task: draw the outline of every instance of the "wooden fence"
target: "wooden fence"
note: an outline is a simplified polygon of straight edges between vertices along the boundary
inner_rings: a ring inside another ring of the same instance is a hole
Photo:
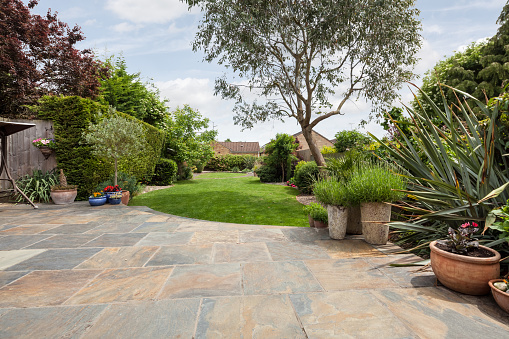
[[[32,141],[40,137],[47,138],[54,138],[53,124],[51,121],[37,120],[21,120],[0,118],[0,121],[4,121],[28,123],[32,123],[36,126],[7,137],[8,148],[7,153],[7,163],[10,174],[15,180],[27,174],[31,174],[35,170],[41,170],[45,172],[54,168],[57,166],[55,155],[53,152],[46,160],[40,150],[32,145]],[[12,188],[7,181],[0,180],[1,189]],[[1,178],[7,178],[4,172]]]

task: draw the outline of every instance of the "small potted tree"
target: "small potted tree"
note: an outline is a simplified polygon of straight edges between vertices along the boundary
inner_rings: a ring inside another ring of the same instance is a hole
[[[63,205],[73,203],[77,195],[77,185],[68,185],[66,177],[62,169],[60,169],[59,181],[59,185],[55,185],[50,187],[50,195],[54,203],[59,205]]]
[[[386,244],[388,240],[389,226],[386,224],[390,222],[391,214],[391,203],[401,199],[406,195],[402,192],[406,187],[406,183],[402,176],[398,175],[394,170],[387,165],[383,164],[369,163],[362,163],[354,171],[347,185],[347,193],[351,205],[361,205],[361,215],[362,233],[366,242],[373,244]]]
[[[500,266],[499,262],[501,258],[500,254],[496,251],[490,248],[479,245],[479,242],[473,236],[479,229],[475,222],[468,222],[463,224],[456,230],[449,227],[447,239],[434,241],[430,244],[431,253],[430,257],[432,269],[440,282],[447,287],[458,292],[471,295],[483,295],[489,293],[490,289],[488,282],[493,279],[499,278],[500,274]]]

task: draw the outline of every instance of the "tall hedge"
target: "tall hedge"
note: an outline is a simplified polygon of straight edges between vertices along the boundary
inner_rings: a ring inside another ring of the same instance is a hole
[[[215,155],[210,159],[205,167],[210,170],[217,171],[227,171],[232,170],[235,166],[241,170],[246,169],[252,169],[254,163],[257,158],[255,156],[246,154],[226,154],[224,155]]]
[[[55,139],[57,143],[56,156],[58,167],[64,170],[69,184],[78,185],[78,199],[86,199],[97,185],[108,178],[115,171],[110,163],[98,158],[92,154],[91,147],[85,143],[82,137],[83,133],[88,127],[90,123],[97,123],[102,118],[111,114],[108,106],[100,104],[89,99],[85,99],[77,96],[46,96],[39,100],[39,105],[33,108],[40,119],[53,120]],[[152,175],[156,164],[160,156],[164,140],[164,133],[156,128],[140,121],[143,126],[148,146],[142,157],[123,159],[119,164],[119,170],[139,178]],[[124,117],[131,119],[137,119],[122,113],[116,112]]]

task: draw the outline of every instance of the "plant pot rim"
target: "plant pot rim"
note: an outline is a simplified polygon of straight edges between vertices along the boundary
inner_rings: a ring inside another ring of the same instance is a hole
[[[480,265],[489,265],[500,262],[501,256],[499,252],[490,248],[480,245],[478,246],[495,254],[495,256],[485,258],[479,257],[472,257],[454,253],[442,250],[436,247],[437,240],[434,241],[429,244],[431,251],[436,253],[444,257],[462,262],[473,263]]]
[[[73,188],[71,189],[65,189],[51,190],[51,192],[66,192],[77,191],[77,188]]]
[[[107,198],[105,196],[102,196],[98,197],[89,197],[89,199],[98,199]]]
[[[509,293],[502,291],[497,288],[493,285],[493,283],[498,282],[502,282],[505,280],[503,279],[493,279],[488,282],[488,283],[492,291],[494,291],[502,295],[507,296],[509,297]]]

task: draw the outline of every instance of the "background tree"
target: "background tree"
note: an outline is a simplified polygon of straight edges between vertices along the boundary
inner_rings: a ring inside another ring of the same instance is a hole
[[[291,162],[297,158],[292,154],[298,146],[293,136],[286,134],[277,134],[275,139],[271,140],[265,147],[265,152],[267,155],[263,162],[268,166],[271,166],[281,170],[281,181],[283,182],[289,178],[291,171]]]
[[[247,89],[257,89],[266,102],[259,104],[256,100],[251,103],[245,101],[238,85],[231,84],[225,76],[216,81],[216,94],[221,94],[223,98],[236,100],[234,122],[250,129],[256,122],[290,117],[297,120],[313,155],[319,165],[325,165],[323,157],[312,136],[312,130],[320,122],[332,116],[343,114],[344,103],[360,96],[372,101],[375,108],[392,102],[401,83],[412,78],[411,68],[416,62],[415,54],[420,46],[420,23],[417,18],[419,12],[414,6],[414,0],[362,0],[295,0],[281,1],[259,0],[186,0],[190,6],[197,5],[205,13],[194,42],[193,50],[203,50],[206,61],[216,60],[247,81]],[[342,95],[338,102],[334,97],[335,93]]]
[[[8,117],[19,118],[30,114],[24,105],[34,104],[41,97],[46,94],[78,95],[82,97],[93,98],[98,94],[99,78],[107,76],[107,70],[98,62],[94,59],[93,53],[89,50],[79,51],[74,47],[76,43],[85,39],[78,25],[70,29],[67,24],[58,20],[57,16],[49,11],[45,17],[29,13],[31,9],[36,6],[39,1],[33,0],[29,1],[27,6],[20,0],[0,0],[0,115]]]
[[[344,130],[336,133],[335,138],[336,138],[335,147],[336,151],[341,153],[356,148],[361,148],[365,145],[367,145],[371,142],[371,138],[365,135],[358,131],[354,130]]]
[[[105,61],[103,65],[110,69],[110,77],[101,81],[101,97],[99,101],[105,101],[118,111],[128,114],[152,125],[158,127],[163,121],[165,114],[169,114],[168,103],[168,99],[161,100],[159,91],[153,84],[146,82],[142,82],[140,73],[128,73],[125,60],[121,57],[115,58],[112,56]]]
[[[134,121],[116,115],[105,118],[96,124],[90,124],[89,129],[83,134],[84,140],[92,146],[93,153],[109,162],[113,161],[115,173],[114,178],[114,185],[117,185],[117,178],[118,174],[117,167],[118,162],[122,157],[135,154],[141,152],[146,146],[146,141],[144,137],[144,132],[142,126]]]
[[[175,111],[165,117],[162,127],[166,134],[166,149],[163,157],[171,159],[177,162],[180,176],[182,173],[183,162],[191,163],[195,161],[206,163],[210,157],[214,154],[211,144],[217,135],[217,131],[207,129],[209,125],[209,119],[203,117],[198,111],[193,110],[190,106],[186,105],[182,108],[177,107]]]

